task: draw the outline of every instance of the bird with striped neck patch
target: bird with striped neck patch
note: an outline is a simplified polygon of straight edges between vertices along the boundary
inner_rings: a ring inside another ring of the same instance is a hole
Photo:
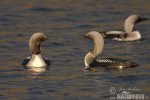
[[[148,20],[148,18],[145,18],[138,15],[133,15],[129,16],[125,21],[124,26],[124,31],[105,31],[107,32],[103,31],[105,32],[100,32],[105,39],[110,39],[118,41],[131,41],[140,40],[141,38],[141,33],[133,28],[136,26],[134,25],[142,21]]]
[[[90,31],[92,32],[87,32],[89,33],[85,34],[85,38],[86,37],[92,40],[94,44],[94,46],[93,50],[89,52],[86,54],[84,59],[85,69],[89,69],[93,67],[104,67],[108,69],[123,69],[127,68],[134,67],[138,66],[138,64],[133,62],[120,59],[112,58],[105,58],[97,59],[98,55],[99,56],[103,49],[104,45],[104,40],[101,34],[98,33],[100,32],[94,31]]]
[[[40,48],[42,41],[43,43],[46,39],[47,41],[47,36],[43,33],[34,33],[31,37],[29,41],[29,47],[32,54],[32,56],[27,57],[23,60],[22,65],[29,69],[30,71],[37,72],[37,73],[39,72],[43,72],[48,68],[46,67],[50,65],[50,61],[46,58],[41,55],[41,51],[40,49],[42,48]]]

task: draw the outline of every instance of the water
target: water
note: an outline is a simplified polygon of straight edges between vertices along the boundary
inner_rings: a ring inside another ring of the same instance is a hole
[[[112,95],[109,92],[111,87],[115,87],[118,93],[120,89],[138,88],[140,90],[129,91],[132,93],[141,93],[149,96],[150,90],[149,84],[150,80],[150,67],[150,51],[149,44],[150,40],[149,29],[149,21],[143,22],[135,26],[142,34],[143,39],[141,41],[131,42],[119,42],[108,40],[106,40],[104,50],[100,57],[115,57],[125,59],[129,59],[141,65],[138,67],[120,71],[109,71],[103,68],[97,68],[92,72],[87,72],[83,70],[84,66],[83,60],[85,55],[92,47],[92,42],[89,40],[84,38],[83,36],[86,32],[94,30],[99,31],[121,29],[123,29],[123,24],[126,17],[132,14],[138,14],[144,16],[149,17],[150,13],[150,7],[149,9],[150,1],[148,0],[130,0],[130,2],[127,0],[118,1],[107,0],[103,1],[97,0],[62,0],[64,1],[56,0],[46,1],[40,0],[32,1],[28,0],[24,1],[12,0],[11,1],[5,0],[1,0],[0,7],[0,55],[0,98],[4,100],[34,100],[32,99],[41,100],[109,100]],[[48,35],[49,39],[42,44],[42,54],[51,60],[52,64],[46,72],[40,75],[33,75],[27,70],[20,65],[24,58],[30,55],[28,45],[28,41],[31,35],[36,32],[42,32]]]

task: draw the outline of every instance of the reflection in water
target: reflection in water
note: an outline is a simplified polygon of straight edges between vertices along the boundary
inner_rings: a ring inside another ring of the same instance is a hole
[[[38,75],[43,73],[47,70],[46,69],[45,67],[37,67],[39,68],[35,67],[37,68],[27,68],[28,71],[33,75]]]

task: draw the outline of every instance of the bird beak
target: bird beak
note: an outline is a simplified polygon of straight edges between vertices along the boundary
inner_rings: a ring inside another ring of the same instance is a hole
[[[150,19],[144,17],[143,17],[142,16],[141,21],[145,21]]]
[[[85,38],[89,38],[88,35],[89,34],[84,34],[83,37]]]

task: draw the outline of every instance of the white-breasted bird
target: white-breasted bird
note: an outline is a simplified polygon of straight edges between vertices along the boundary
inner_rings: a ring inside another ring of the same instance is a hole
[[[47,41],[47,36],[43,33],[34,33],[31,37],[29,41],[29,47],[32,54],[31,56],[27,57],[23,60],[22,65],[26,67],[27,68],[29,68],[29,70],[37,72],[41,72],[45,71],[50,64],[50,61],[46,58],[41,55],[41,51],[40,49],[42,48],[40,48],[42,41],[43,43],[46,39]]]
[[[133,15],[129,16],[125,21],[124,26],[124,31],[108,31],[100,32],[104,38],[109,39],[120,41],[132,41],[139,40],[141,39],[141,35],[139,31],[134,29],[135,25],[136,24],[142,21],[148,20],[148,18],[142,17],[138,15]]]
[[[103,49],[104,45],[104,40],[101,34],[98,34],[100,33],[96,31],[93,31],[89,32],[85,35],[86,37],[91,39],[93,41],[94,45],[94,46],[93,50],[87,53],[84,58],[85,69],[88,69],[94,67],[104,67],[108,69],[122,69],[131,67],[135,67],[139,65],[138,64],[134,62],[128,61],[122,59],[110,58],[105,58],[97,59],[98,55],[99,56]]]

